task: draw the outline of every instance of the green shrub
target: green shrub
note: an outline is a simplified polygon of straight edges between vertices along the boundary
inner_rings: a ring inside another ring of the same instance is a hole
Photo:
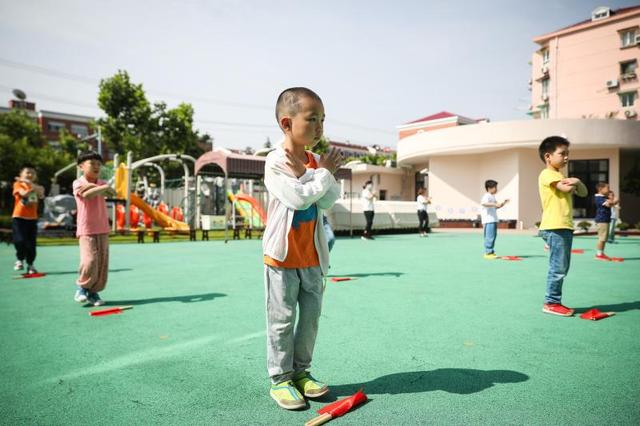
[[[5,229],[11,229],[12,225],[12,221],[11,216],[7,215],[3,215],[1,216],[0,217],[0,228]]]
[[[630,225],[628,223],[624,222],[620,222],[617,226],[618,229],[622,231],[625,231],[629,229],[630,227]]]
[[[579,228],[582,229],[583,232],[587,232],[591,226],[591,223],[587,221],[582,221],[577,224],[578,229]]]

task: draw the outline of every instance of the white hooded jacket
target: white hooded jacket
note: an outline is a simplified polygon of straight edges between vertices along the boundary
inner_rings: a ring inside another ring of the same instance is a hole
[[[322,222],[322,210],[330,208],[340,196],[340,188],[332,174],[326,169],[322,168],[306,170],[305,174],[298,179],[286,164],[286,155],[283,146],[279,146],[267,155],[265,163],[265,173],[264,182],[269,194],[269,199],[266,228],[263,237],[263,254],[281,262],[287,257],[288,247],[288,236],[291,229],[295,211],[307,209],[315,203],[318,209],[314,234],[314,242],[323,275],[327,274],[329,263],[329,252]],[[318,163],[320,158],[317,154],[312,154]]]

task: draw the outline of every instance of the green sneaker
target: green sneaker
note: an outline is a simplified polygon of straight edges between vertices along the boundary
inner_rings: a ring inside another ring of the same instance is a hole
[[[324,395],[329,392],[328,386],[312,377],[310,373],[304,371],[294,376],[293,381],[298,390],[305,396],[309,398],[315,398],[320,397]]]
[[[306,401],[295,386],[291,380],[273,384],[272,383],[270,390],[270,395],[277,403],[282,408],[290,410],[300,409],[306,406]]]

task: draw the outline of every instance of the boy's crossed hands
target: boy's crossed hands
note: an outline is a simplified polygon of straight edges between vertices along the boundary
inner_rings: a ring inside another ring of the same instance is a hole
[[[328,154],[322,154],[319,162],[318,167],[327,169],[330,173],[335,174],[342,164],[343,158],[338,149],[332,148]],[[301,177],[306,171],[305,163],[291,152],[287,149],[285,149],[287,160],[286,165],[289,167],[296,177]]]

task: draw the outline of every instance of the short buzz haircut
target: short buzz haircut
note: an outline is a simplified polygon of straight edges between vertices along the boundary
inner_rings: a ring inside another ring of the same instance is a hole
[[[497,181],[489,179],[485,181],[485,189],[488,190],[491,188],[497,187],[498,183]]]
[[[94,151],[85,151],[80,154],[77,159],[77,164],[80,165],[86,161],[89,160],[97,160],[101,162],[102,163],[104,163],[102,156],[98,153]]]
[[[610,185],[606,182],[598,182],[595,189],[599,192],[602,188],[609,186]]]
[[[570,142],[565,138],[561,136],[551,136],[544,139],[540,145],[538,150],[539,154],[541,160],[546,163],[545,158],[545,153],[553,154],[559,146],[570,146]]]
[[[299,112],[300,106],[299,102],[301,97],[308,97],[316,100],[322,103],[322,101],[318,94],[310,89],[303,87],[292,87],[281,92],[277,99],[275,112],[278,123],[280,123],[280,118],[284,115],[288,114],[293,116]]]

